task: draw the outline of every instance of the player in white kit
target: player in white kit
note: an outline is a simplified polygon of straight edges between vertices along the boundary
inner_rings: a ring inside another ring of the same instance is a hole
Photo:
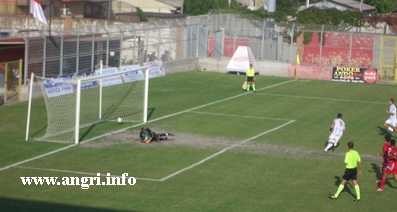
[[[327,147],[324,150],[324,152],[326,152],[333,146],[337,147],[338,142],[342,136],[345,131],[345,124],[343,120],[340,118],[342,118],[342,114],[340,113],[337,114],[337,119],[334,119],[333,123],[332,123],[330,128],[329,131],[330,137],[329,135],[328,143]]]
[[[384,125],[385,129],[386,127],[393,135],[394,131],[397,131],[396,124],[396,108],[394,104],[394,99],[390,99],[388,103],[389,103],[390,106],[388,111],[387,109],[385,112],[390,115],[389,119],[385,121]]]

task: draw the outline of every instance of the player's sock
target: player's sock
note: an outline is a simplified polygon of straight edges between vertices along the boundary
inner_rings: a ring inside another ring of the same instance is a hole
[[[328,146],[326,147],[324,151],[328,151],[333,145],[333,143],[328,143]]]
[[[355,185],[354,187],[356,192],[356,196],[357,198],[355,199],[360,199],[360,190],[359,185]]]
[[[340,194],[344,188],[344,185],[340,184],[337,191],[334,196],[337,198]]]
[[[388,130],[392,132],[393,132],[393,128],[389,127]]]
[[[250,89],[250,85],[247,84],[247,88],[246,91],[248,92]]]
[[[252,85],[253,91],[256,91],[255,84]]]
[[[383,189],[384,185],[386,182],[386,178],[382,178],[381,181],[379,188]]]

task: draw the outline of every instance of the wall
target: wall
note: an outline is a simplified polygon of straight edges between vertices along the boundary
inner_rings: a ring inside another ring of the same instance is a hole
[[[261,61],[256,60],[256,62],[259,68],[259,75],[271,76],[288,77],[287,71],[288,69],[288,64],[286,63],[274,61],[267,60]],[[227,73],[226,68],[228,64],[231,59],[230,57],[224,57],[220,59],[212,58],[199,58],[198,64],[199,68],[199,70],[204,71],[213,71],[223,73]]]
[[[295,72],[297,69],[297,77],[300,79],[305,79],[324,80],[331,80],[332,78],[332,72],[333,66],[327,66],[311,65],[303,64],[296,66],[296,64],[288,63],[287,66],[287,77],[295,77]]]
[[[123,2],[127,3],[136,7],[140,7],[143,11],[148,12],[171,13],[171,10],[173,10],[177,9],[169,5],[153,0],[120,0]]]
[[[6,62],[19,60],[24,58],[24,45],[14,45],[10,46],[4,46],[6,47],[0,46],[0,62]],[[1,71],[1,67],[0,69]]]
[[[331,64],[341,66],[364,67],[373,67],[373,53],[374,47],[375,35],[359,34],[344,33],[332,32],[324,32],[324,39],[321,53],[320,41],[318,33],[312,33],[312,39],[311,42],[303,47],[303,56],[302,63],[313,64],[320,64],[320,53],[321,55],[321,65],[329,65]],[[304,32],[306,33],[310,33],[312,32]]]
[[[199,62],[199,58],[187,58],[185,59],[177,60],[166,62],[164,62],[164,67],[167,75],[168,74],[183,72],[187,72],[191,71],[200,70]]]
[[[6,29],[10,31],[10,37],[16,36],[20,38],[19,30],[30,29],[36,29],[42,31],[44,34],[48,32],[49,26],[41,23],[36,19],[31,17],[29,18],[25,15],[0,15],[1,29]],[[114,27],[118,24],[124,24],[116,20],[92,19],[69,18],[71,21],[71,27],[76,29],[85,30],[87,26],[89,26],[94,29],[103,26],[110,27]],[[56,17],[52,17],[51,22],[52,28],[52,32],[55,33],[55,30],[58,29],[62,30],[65,26],[65,18]],[[38,36],[36,32],[35,36]]]

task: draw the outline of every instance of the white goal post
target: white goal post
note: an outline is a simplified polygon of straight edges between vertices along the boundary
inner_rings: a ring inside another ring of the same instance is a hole
[[[149,76],[149,70],[147,66],[123,66],[125,71],[119,71],[118,68],[108,68],[96,70],[96,76],[66,76],[51,78],[33,77],[33,72],[30,88],[29,102],[26,135],[26,140],[29,140],[29,135],[30,127],[33,82],[39,84],[45,101],[47,113],[47,128],[44,136],[34,139],[54,142],[71,143],[73,142],[78,144],[81,138],[80,129],[104,122],[116,122],[119,117],[123,119],[123,122],[128,122],[147,123]]]

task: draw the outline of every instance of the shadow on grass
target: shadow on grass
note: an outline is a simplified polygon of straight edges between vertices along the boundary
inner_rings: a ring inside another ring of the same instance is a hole
[[[370,170],[369,172],[373,172],[375,173],[375,177],[376,179],[380,179],[381,175],[380,174],[380,168],[377,164],[373,163],[371,163],[372,169],[372,171]]]
[[[147,119],[148,121],[153,114],[156,108],[149,108],[148,111]]]
[[[379,180],[381,176],[380,173],[380,166],[379,166],[374,163],[370,164],[372,165],[372,169],[374,169],[372,171],[370,170],[369,172],[374,172],[377,180]],[[387,185],[391,188],[397,188],[395,185],[394,187],[390,181],[393,180],[394,182],[394,177],[392,178],[387,179],[386,184]],[[379,187],[379,182],[378,185]]]
[[[66,212],[70,211],[77,212],[120,212],[123,210],[115,210],[111,209],[97,208],[82,206],[70,205],[55,203],[44,202],[27,200],[16,199],[0,197],[0,205],[1,211],[49,211]],[[128,211],[132,211],[134,210],[130,210]]]
[[[382,126],[378,126],[379,131],[380,131],[379,135],[384,135],[382,136],[389,134],[388,130]]]
[[[340,193],[343,194],[345,192],[349,194],[353,197],[356,198],[356,195],[352,192],[352,188],[354,191],[354,189],[353,185],[349,182],[348,181],[345,185],[345,186],[342,192]],[[342,180],[339,176],[335,176],[335,184],[338,188]]]
[[[83,140],[90,132],[96,125],[97,124],[94,124],[92,125],[87,129],[83,135],[81,135],[80,139],[79,137],[79,142]]]
[[[32,135],[31,134],[30,138],[34,138],[40,134],[40,133],[44,134],[43,131],[45,131],[47,129],[47,125],[44,126],[39,130]]]

